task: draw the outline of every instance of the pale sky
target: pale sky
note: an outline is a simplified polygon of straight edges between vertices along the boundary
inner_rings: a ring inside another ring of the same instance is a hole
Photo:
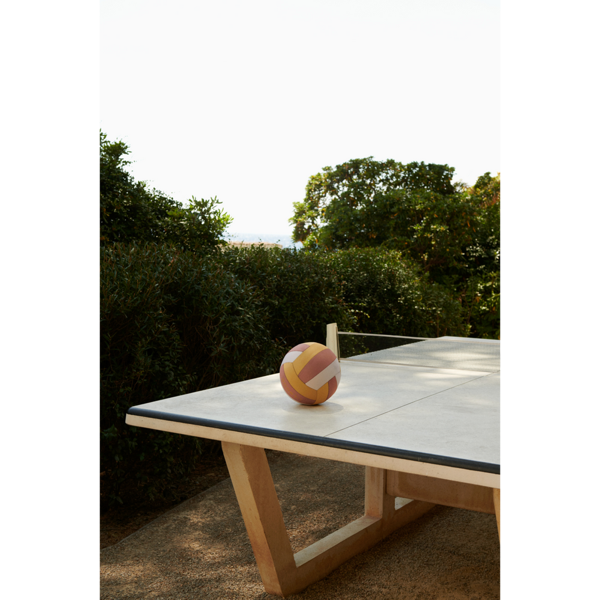
[[[131,147],[131,174],[178,200],[217,196],[234,220],[230,232],[288,233],[294,202],[303,200],[308,177],[347,160],[372,156],[376,159],[447,164],[456,168],[456,178],[472,185],[484,172],[500,173],[500,2],[495,0],[229,0],[209,1],[187,0],[101,0],[100,126],[111,141],[122,139]]]

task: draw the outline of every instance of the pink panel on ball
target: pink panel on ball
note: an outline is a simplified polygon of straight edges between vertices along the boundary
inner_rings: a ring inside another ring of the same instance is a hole
[[[333,362],[337,359],[334,353],[329,348],[325,348],[311,359],[305,366],[298,375],[301,381],[306,383],[315,377]]]
[[[331,378],[328,383],[329,387],[327,398],[328,399],[336,392],[338,384],[337,379],[336,377]]]
[[[304,404],[313,404],[313,400],[308,399],[295,390],[290,383],[285,375],[283,365],[280,369],[280,379],[282,386],[284,390],[292,399]]]
[[[300,403],[306,405],[314,405],[316,402],[307,398],[302,397],[302,399],[297,401]]]

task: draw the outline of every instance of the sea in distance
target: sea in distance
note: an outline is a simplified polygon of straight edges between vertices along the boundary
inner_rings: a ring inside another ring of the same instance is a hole
[[[290,233],[272,234],[265,233],[233,232],[226,232],[225,237],[226,241],[248,242],[252,243],[256,242],[275,243],[280,245],[285,248],[302,248],[302,242],[294,243]]]

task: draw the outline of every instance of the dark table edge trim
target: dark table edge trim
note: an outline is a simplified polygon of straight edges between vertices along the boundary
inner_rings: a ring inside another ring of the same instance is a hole
[[[500,465],[496,464],[423,453],[413,451],[362,444],[319,436],[314,436],[243,425],[169,413],[136,407],[132,407],[127,411],[130,415],[201,426],[293,441],[336,448],[353,451],[445,466],[500,475]]]

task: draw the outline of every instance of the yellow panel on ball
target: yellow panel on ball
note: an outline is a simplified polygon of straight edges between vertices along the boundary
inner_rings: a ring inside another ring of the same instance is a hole
[[[338,388],[341,377],[341,369],[339,361],[333,352],[324,345],[313,342],[308,342],[297,345],[285,355],[280,367],[280,380],[284,390],[290,398],[302,404],[311,405],[321,404],[330,398]]]

